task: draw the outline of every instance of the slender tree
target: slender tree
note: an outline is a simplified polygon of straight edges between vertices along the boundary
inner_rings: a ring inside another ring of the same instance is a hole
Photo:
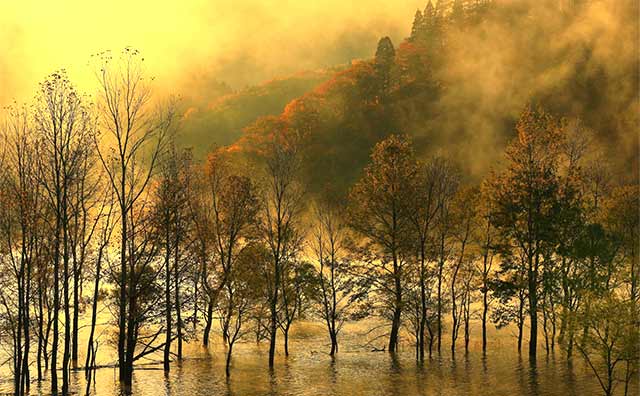
[[[482,331],[482,351],[486,354],[487,346],[487,321],[492,300],[490,295],[491,289],[490,281],[492,273],[495,255],[495,235],[496,231],[491,222],[492,213],[493,209],[489,195],[490,193],[490,188],[488,183],[483,183],[481,187],[481,196],[478,209],[479,221],[479,234],[477,240],[480,256],[476,269],[480,276],[480,289],[482,296],[482,311],[481,315]]]
[[[367,255],[362,257],[365,267],[361,273],[372,278],[383,300],[388,302],[383,309],[391,316],[392,320],[388,346],[389,352],[394,353],[397,349],[403,303],[403,285],[405,278],[404,272],[407,262],[407,255],[410,250],[412,226],[410,218],[410,198],[414,189],[413,185],[418,171],[411,144],[405,137],[393,135],[375,146],[371,155],[371,163],[367,166],[363,178],[351,189],[350,198],[349,223],[358,236],[362,238],[361,252]]]
[[[246,243],[254,237],[253,229],[259,208],[259,204],[254,185],[248,177],[239,175],[232,171],[230,164],[222,151],[218,151],[211,154],[208,160],[205,209],[208,215],[210,236],[210,244],[213,254],[212,267],[206,269],[203,286],[207,299],[206,323],[203,338],[204,345],[208,345],[213,317],[213,311],[219,294],[224,290],[238,253]],[[208,243],[203,239],[201,246]]]
[[[318,200],[314,206],[315,226],[313,233],[312,248],[319,264],[315,267],[320,290],[317,296],[319,303],[319,312],[326,325],[331,344],[330,355],[334,356],[338,351],[338,337],[346,320],[350,317],[358,317],[358,303],[365,295],[366,289],[352,273],[350,264],[346,256],[348,243],[348,230],[344,220],[344,205],[333,199],[325,197]]]
[[[42,192],[38,185],[38,172],[32,124],[27,110],[23,107],[9,109],[6,121],[1,127],[4,146],[2,161],[0,208],[0,237],[2,276],[2,290],[0,294],[0,303],[4,310],[2,314],[3,324],[11,329],[11,360],[13,364],[14,394],[19,395],[28,393],[30,384],[29,362],[33,331],[30,310],[33,288],[36,287],[34,279],[44,237],[41,218]]]
[[[418,253],[417,261],[419,265],[418,276],[420,304],[418,334],[418,354],[420,359],[424,360],[425,338],[425,331],[428,327],[427,319],[429,315],[427,305],[428,297],[428,265],[432,255],[431,248],[435,232],[434,231],[436,219],[440,209],[440,205],[444,203],[440,194],[445,194],[448,187],[449,163],[443,158],[439,157],[431,160],[420,167],[416,180],[415,194],[412,196],[410,218],[414,228],[416,249]]]
[[[553,241],[553,221],[557,208],[555,198],[558,188],[557,171],[558,167],[557,158],[559,137],[557,127],[552,118],[541,110],[537,111],[525,109],[516,127],[518,136],[507,149],[508,168],[497,180],[494,186],[495,202],[494,224],[503,237],[518,254],[527,270],[527,289],[530,322],[529,355],[535,358],[537,349],[538,323],[538,290],[540,279],[542,253],[546,246]]]
[[[475,260],[471,245],[473,239],[477,230],[477,207],[478,191],[474,188],[464,188],[459,190],[454,199],[453,205],[455,209],[452,218],[451,226],[452,230],[451,233],[456,245],[455,250],[454,257],[451,263],[450,276],[451,317],[452,321],[451,336],[451,351],[453,356],[455,353],[456,343],[459,333],[459,329],[463,321],[462,316],[469,313],[465,311],[467,308],[467,299],[470,297],[467,289],[459,290],[465,283],[461,273],[472,266],[471,263]]]
[[[264,153],[265,173],[260,212],[260,221],[258,225],[260,238],[269,249],[271,257],[271,271],[267,272],[269,276],[268,286],[270,315],[269,332],[270,341],[269,354],[269,366],[273,368],[275,355],[278,315],[278,305],[282,291],[282,268],[284,264],[298,248],[300,220],[303,192],[300,181],[300,170],[301,160],[295,136],[284,134],[275,134],[274,139],[268,143]]]
[[[40,178],[46,197],[55,217],[53,257],[54,292],[53,301],[53,334],[51,358],[51,392],[57,395],[57,362],[59,335],[59,310],[64,312],[64,334],[62,370],[62,394],[69,393],[69,365],[71,357],[71,329],[72,323],[71,314],[70,287],[72,251],[71,236],[73,224],[71,201],[73,192],[79,180],[87,150],[92,147],[91,143],[95,138],[93,124],[82,98],[75,90],[63,71],[52,73],[41,85],[35,107],[35,129],[39,143]],[[62,278],[62,293],[60,293],[60,274]]]
[[[143,59],[137,50],[125,48],[120,56],[114,59],[108,52],[98,55],[99,64],[96,73],[99,85],[98,104],[99,126],[104,132],[108,144],[106,148],[99,147],[98,155],[107,175],[110,186],[114,193],[120,216],[120,244],[118,249],[120,255],[117,285],[118,293],[118,356],[119,378],[127,389],[131,385],[136,343],[137,289],[136,265],[141,258],[131,255],[139,252],[134,245],[135,221],[141,218],[133,213],[140,199],[146,191],[157,164],[157,160],[165,145],[167,133],[171,128],[173,119],[173,109],[160,113],[150,110],[151,90],[144,74]]]
[[[452,243],[451,230],[453,220],[452,213],[452,202],[458,188],[459,182],[459,173],[456,167],[449,162],[443,162],[441,165],[440,176],[438,179],[438,188],[437,204],[438,210],[436,219],[434,240],[433,242],[434,258],[436,266],[436,304],[437,308],[436,315],[437,349],[439,354],[441,352],[443,325],[443,313],[446,305],[445,294],[443,288],[445,286],[446,266],[447,262],[452,259],[454,252],[454,244]]]

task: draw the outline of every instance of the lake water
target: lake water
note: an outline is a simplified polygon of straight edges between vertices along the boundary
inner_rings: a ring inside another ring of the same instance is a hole
[[[521,357],[516,351],[514,338],[509,330],[490,331],[489,353],[484,358],[480,350],[479,328],[474,327],[470,353],[465,354],[462,341],[454,360],[448,353],[439,357],[436,353],[422,365],[416,363],[414,351],[409,340],[402,344],[397,359],[384,352],[371,352],[371,345],[365,345],[364,324],[346,326],[338,355],[333,360],[328,354],[328,346],[321,324],[303,323],[292,329],[289,358],[277,355],[275,370],[269,371],[267,361],[268,344],[264,342],[258,346],[252,342],[240,343],[235,347],[230,379],[226,378],[224,372],[224,351],[219,341],[208,351],[195,344],[186,346],[186,358],[180,363],[174,362],[170,373],[166,378],[160,364],[148,363],[135,369],[132,394],[146,396],[175,395],[234,395],[243,396],[280,395],[332,395],[337,396],[382,395],[492,395],[501,396],[524,395],[547,395],[578,396],[602,394],[596,378],[577,355],[570,365],[560,352],[547,356],[542,345],[536,365],[531,365],[525,353]],[[96,372],[96,383],[91,390],[91,395],[116,395],[121,393],[115,368],[102,368]],[[86,392],[83,372],[73,372],[71,389],[78,395]],[[49,394],[47,381],[40,384],[33,382],[32,394]],[[10,377],[3,376],[2,391],[11,391]],[[631,395],[639,394],[636,381]],[[449,343],[445,342],[442,349],[448,352]],[[382,338],[374,344],[384,345]]]

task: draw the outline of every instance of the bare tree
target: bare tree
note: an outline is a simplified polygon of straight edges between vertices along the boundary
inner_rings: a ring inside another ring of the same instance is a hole
[[[330,356],[338,352],[338,336],[345,322],[352,313],[355,317],[354,307],[365,291],[352,272],[346,257],[348,230],[346,223],[342,219],[344,215],[344,207],[337,201],[325,198],[317,201],[314,207],[315,220],[316,224],[313,233],[312,247],[318,262],[316,269],[320,291],[317,298],[320,303],[320,316],[325,322],[331,343]]]
[[[182,359],[183,328],[180,286],[184,264],[181,259],[180,255],[189,234],[188,217],[188,186],[191,158],[191,154],[189,150],[179,153],[173,141],[161,160],[160,175],[154,189],[153,216],[157,234],[156,238],[159,249],[163,250],[165,315],[165,329],[164,366],[165,372],[169,371],[170,355],[172,340],[177,337],[178,347],[178,359]],[[176,318],[175,338],[173,335],[172,324],[172,317],[175,312]],[[172,298],[171,294],[172,290],[174,294]]]
[[[71,335],[71,364],[77,368],[79,341],[78,343],[79,319],[83,309],[80,302],[83,285],[86,275],[86,263],[91,257],[93,245],[93,239],[104,210],[104,202],[100,198],[104,186],[99,182],[104,173],[96,171],[95,163],[96,159],[95,152],[95,145],[87,144],[79,154],[79,164],[69,193],[70,227],[69,243],[71,251],[72,270],[71,276],[73,281],[72,298],[73,313]]]
[[[110,186],[114,193],[120,216],[120,259],[117,284],[119,293],[118,302],[118,356],[119,378],[127,388],[131,384],[136,343],[137,287],[136,265],[139,258],[133,255],[138,252],[134,245],[134,231],[130,229],[138,218],[132,215],[140,198],[146,191],[157,164],[157,160],[166,142],[166,136],[172,125],[174,108],[170,106],[165,112],[155,112],[150,109],[151,91],[144,73],[143,59],[137,50],[125,48],[120,56],[115,59],[108,53],[98,55],[99,66],[96,72],[100,90],[98,95],[99,127],[105,131],[105,148],[97,142],[98,155],[108,177]]]
[[[273,368],[276,343],[279,295],[281,291],[282,268],[285,262],[298,247],[299,237],[299,226],[303,192],[299,181],[300,165],[300,158],[295,139],[285,140],[292,137],[276,134],[273,140],[269,142],[264,156],[265,164],[265,175],[262,193],[259,228],[260,237],[269,249],[271,257],[271,268],[268,285],[270,313],[270,331],[269,366]]]
[[[52,393],[57,393],[57,360],[59,332],[58,328],[60,304],[62,302],[65,330],[62,369],[62,394],[69,392],[69,366],[71,355],[71,327],[72,323],[70,311],[70,263],[73,249],[71,241],[72,219],[71,203],[73,191],[81,173],[86,152],[95,136],[93,126],[88,110],[63,71],[52,74],[41,84],[35,107],[35,130],[38,137],[40,177],[49,204],[55,217],[53,258],[54,264],[54,274],[53,341],[51,357],[51,385]],[[60,295],[60,271],[62,276],[62,299]]]
[[[425,331],[428,327],[428,311],[427,302],[429,298],[428,293],[428,264],[431,256],[430,245],[434,236],[435,223],[443,200],[440,200],[441,188],[446,187],[445,179],[449,168],[447,161],[443,158],[435,158],[420,167],[417,177],[415,193],[411,198],[412,209],[410,213],[410,218],[414,228],[415,242],[417,248],[419,268],[417,272],[418,276],[420,305],[417,331],[418,357],[424,361],[425,337]]]
[[[493,266],[495,254],[495,229],[491,223],[492,211],[493,210],[487,184],[481,185],[481,201],[478,208],[479,222],[479,234],[477,241],[480,251],[481,260],[477,262],[476,269],[481,278],[480,290],[482,295],[482,311],[481,315],[482,329],[482,350],[484,354],[487,349],[487,320],[491,303],[490,294],[490,278]]]
[[[461,318],[464,314],[468,314],[467,299],[470,297],[464,287],[461,292],[458,287],[459,283],[463,283],[459,277],[461,271],[464,271],[464,267],[471,267],[470,263],[474,260],[473,253],[470,248],[471,241],[473,240],[477,225],[477,218],[476,214],[478,193],[474,188],[464,188],[459,190],[454,199],[453,205],[455,209],[453,213],[451,227],[451,232],[455,245],[455,256],[452,261],[450,270],[451,274],[450,282],[451,312],[452,325],[451,334],[451,349],[452,355],[454,355],[460,326],[462,322]]]
[[[453,252],[453,245],[451,242],[452,209],[452,201],[458,188],[459,178],[457,169],[448,161],[442,161],[438,166],[440,166],[437,191],[438,191],[437,204],[438,209],[435,227],[435,235],[433,239],[434,260],[436,261],[436,279],[437,283],[436,294],[436,304],[437,308],[436,313],[437,352],[441,353],[442,335],[443,326],[442,321],[443,313],[445,306],[443,287],[445,280],[445,266],[452,256]]]
[[[2,270],[2,291],[0,291],[0,302],[5,311],[2,315],[4,326],[10,326],[12,344],[10,348],[12,353],[14,384],[14,394],[19,395],[28,393],[30,383],[29,358],[32,334],[30,311],[31,296],[37,262],[44,236],[41,219],[42,193],[37,181],[37,166],[34,139],[28,114],[25,108],[18,107],[9,110],[6,122],[2,127],[4,150],[2,157],[3,172],[0,176],[0,245],[1,249],[0,262]]]
[[[95,333],[98,310],[98,305],[101,281],[103,276],[103,264],[106,259],[107,251],[109,244],[117,219],[114,218],[114,204],[113,193],[105,190],[98,214],[99,228],[98,233],[99,237],[94,258],[95,267],[93,277],[94,285],[92,299],[90,329],[89,336],[87,340],[87,348],[85,364],[85,377],[89,385],[91,381],[91,371],[95,366],[97,347],[97,342],[95,339]]]

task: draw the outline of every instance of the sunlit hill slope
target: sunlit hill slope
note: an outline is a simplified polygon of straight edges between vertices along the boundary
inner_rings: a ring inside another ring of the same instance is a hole
[[[373,144],[392,133],[410,134],[422,156],[445,152],[459,162],[468,179],[481,178],[495,165],[508,140],[514,135],[513,126],[519,114],[526,105],[540,106],[561,117],[578,118],[595,133],[622,178],[637,178],[638,78],[638,60],[634,37],[638,35],[637,1],[514,2],[473,0],[431,4],[416,12],[409,37],[396,44],[387,38],[381,39],[374,58],[354,62],[344,70],[302,74],[298,77],[277,81],[224,98],[216,102],[206,111],[188,115],[185,131],[187,143],[211,140],[239,153],[251,153],[263,139],[276,131],[302,136],[307,176],[311,190],[317,190],[330,180],[342,187],[350,186],[363,168]]]

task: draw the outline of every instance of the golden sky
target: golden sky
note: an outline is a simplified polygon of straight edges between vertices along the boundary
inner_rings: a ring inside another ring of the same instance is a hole
[[[141,50],[147,60],[150,72],[166,87],[179,90],[185,81],[195,85],[202,77],[225,81],[236,87],[295,72],[347,61],[353,56],[369,56],[374,53],[377,37],[389,35],[396,40],[408,35],[413,15],[417,7],[423,8],[425,1],[419,0],[327,0],[323,1],[251,0],[178,0],[168,1],[146,0],[117,0],[103,1],[69,0],[50,1],[44,0],[0,0],[0,106],[12,100],[25,101],[31,98],[39,81],[56,69],[65,68],[81,90],[91,91],[93,86],[88,60],[91,54],[108,49],[118,51],[127,45]]]

